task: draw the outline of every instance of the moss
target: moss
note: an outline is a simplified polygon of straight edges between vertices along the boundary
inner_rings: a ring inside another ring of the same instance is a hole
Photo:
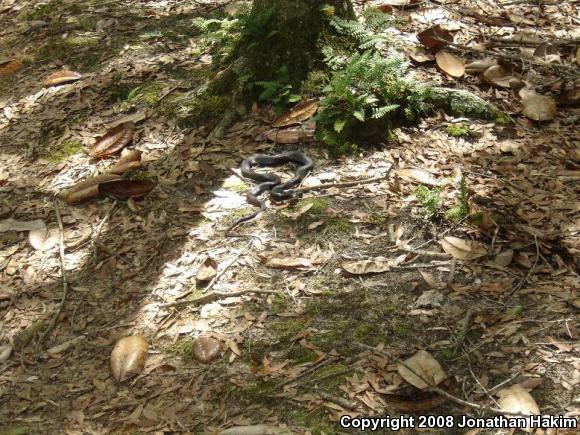
[[[262,382],[252,383],[245,386],[244,387],[234,388],[231,393],[233,398],[243,404],[249,404],[253,405],[260,404],[267,404],[271,405],[272,401],[270,396],[276,392],[277,381],[272,380]]]
[[[316,361],[318,355],[312,351],[303,347],[299,345],[294,345],[289,351],[286,357],[294,361],[297,365],[309,363]]]
[[[286,343],[292,341],[297,334],[303,331],[307,328],[309,323],[302,319],[290,319],[282,321],[272,324],[272,330],[279,342]]]
[[[454,137],[465,137],[469,136],[470,129],[469,124],[465,123],[459,123],[455,124],[451,124],[446,127],[446,132],[449,136]]]
[[[336,425],[335,425],[330,421],[328,412],[323,406],[312,410],[308,410],[303,408],[295,409],[288,414],[288,421],[295,425],[304,427],[313,435],[325,435],[334,434],[340,432],[340,428]]]
[[[309,73],[301,88],[301,93],[308,97],[312,97],[317,96],[321,94],[324,87],[328,84],[329,80],[329,75],[326,71],[320,70],[314,70]]]
[[[14,349],[18,351],[22,350],[25,347],[47,326],[46,322],[42,321],[36,321],[31,324],[25,329],[20,332],[14,337],[13,344]]]
[[[232,96],[213,95],[209,92],[205,92],[195,98],[184,101],[174,101],[179,107],[178,111],[180,115],[178,121],[180,126],[184,127],[193,127],[203,123],[211,121],[217,123],[228,109],[232,106]]]
[[[231,178],[226,180],[223,184],[223,188],[230,191],[237,192],[246,192],[249,188],[248,184],[247,184],[242,180],[240,180],[236,178]]]
[[[335,364],[331,365],[325,366],[315,372],[309,377],[312,383],[314,383],[317,387],[327,391],[331,391],[337,389],[340,385],[344,383],[348,366],[341,364]]]
[[[126,103],[130,105],[141,103],[143,103],[149,106],[154,106],[157,104],[158,100],[162,87],[160,83],[150,82],[146,82],[142,84],[133,88],[128,94],[126,98]]]
[[[507,113],[503,112],[498,112],[496,115],[495,120],[496,124],[503,125],[511,124],[514,122],[513,120]]]
[[[84,36],[74,36],[61,40],[65,47],[66,46],[71,48],[92,47],[96,46],[99,42],[99,38]]]
[[[83,143],[77,140],[67,140],[62,142],[48,150],[45,151],[42,157],[51,162],[57,163],[66,160],[70,157],[77,154],[83,152],[84,148]]]
[[[343,217],[333,217],[335,218],[330,218],[326,220],[324,229],[323,230],[323,234],[326,235],[332,234],[334,235],[350,233],[354,231],[354,225],[347,218]]]
[[[170,345],[165,348],[166,352],[170,353],[175,354],[185,361],[189,361],[193,360],[193,356],[192,352],[193,346],[193,338],[184,338],[178,340],[174,343]]]
[[[288,301],[286,297],[280,295],[276,295],[273,299],[272,301],[272,305],[269,311],[273,314],[277,314],[286,310],[288,303]]]

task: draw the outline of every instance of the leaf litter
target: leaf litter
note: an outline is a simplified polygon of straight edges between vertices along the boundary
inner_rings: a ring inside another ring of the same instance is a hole
[[[181,15],[188,26],[200,5],[140,5],[134,18],[126,15],[128,5],[104,4],[93,25],[77,18],[91,18],[88,11],[73,14],[65,1],[50,12],[31,2],[8,2],[0,21],[18,20],[23,26],[4,25],[0,33],[4,57],[0,66],[0,135],[3,146],[0,167],[0,331],[0,388],[5,406],[0,411],[1,427],[77,431],[184,430],[231,431],[333,431],[341,415],[406,412],[464,413],[437,395],[415,404],[403,398],[417,396],[418,374],[400,373],[399,363],[419,354],[415,370],[437,382],[446,376],[462,381],[472,402],[487,405],[489,391],[507,379],[515,379],[496,395],[507,410],[579,412],[572,399],[580,381],[577,337],[579,229],[576,220],[579,152],[574,124],[574,95],[578,86],[565,75],[570,64],[578,65],[578,49],[565,42],[575,37],[568,4],[529,6],[463,2],[432,9],[419,2],[366,2],[390,7],[403,24],[400,30],[413,40],[418,30],[428,29],[409,52],[424,44],[423,62],[445,46],[444,66],[417,61],[423,77],[467,87],[509,114],[516,122],[510,126],[473,122],[482,134],[477,140],[450,139],[438,126],[455,120],[442,113],[400,133],[389,148],[330,162],[314,145],[309,148],[318,168],[306,183],[317,183],[329,172],[332,183],[377,175],[395,159],[402,163],[398,173],[378,184],[327,190],[325,195],[275,207],[251,226],[262,241],[223,241],[224,222],[244,204],[243,191],[221,185],[229,171],[251,153],[281,150],[273,145],[313,139],[313,128],[308,122],[315,105],[294,109],[271,125],[272,113],[262,107],[236,123],[224,138],[209,142],[205,125],[182,126],[161,112],[161,104],[126,100],[134,88],[143,96],[149,77],[159,79],[161,90],[151,101],[178,86],[195,87],[189,80],[204,63],[195,54],[196,35],[165,35],[151,24],[151,17],[170,20]],[[42,200],[72,188],[80,196],[59,204],[64,228],[65,263],[72,290],[45,353],[30,346],[62,296],[52,203]],[[36,62],[21,58],[33,41],[45,46],[87,26],[110,44],[73,51],[92,55]],[[457,167],[466,178],[470,218],[451,223],[443,220],[441,210],[428,222],[414,193],[417,185],[440,189],[441,208],[454,206],[460,191],[451,181]],[[100,183],[134,171],[157,180],[156,187],[137,207],[97,196]],[[134,122],[133,155],[124,161],[111,150],[110,161],[91,161],[85,153],[111,126]],[[74,84],[44,87],[40,83],[56,71],[66,70],[83,75]],[[218,279],[208,291],[196,286],[200,267],[208,257],[215,260],[204,273]],[[113,371],[109,357],[120,337],[144,336],[116,353]],[[205,366],[192,359],[200,338],[208,341],[201,358],[211,356]],[[167,301],[207,298],[207,303],[163,308]],[[47,151],[59,147],[73,150],[55,161]],[[526,98],[514,94],[523,85],[536,93]],[[482,77],[460,77],[463,64]],[[358,341],[386,353],[361,351]],[[72,411],[65,416],[54,412],[54,405]],[[114,381],[129,375],[137,377],[120,385]],[[526,30],[540,33],[536,39],[523,36]],[[34,11],[34,16],[18,15],[16,10]],[[432,256],[448,252],[453,259]]]

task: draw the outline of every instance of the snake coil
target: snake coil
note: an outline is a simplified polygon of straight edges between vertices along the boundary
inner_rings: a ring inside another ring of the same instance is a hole
[[[243,161],[241,167],[241,172],[244,177],[251,179],[259,183],[256,187],[246,192],[246,199],[249,204],[259,207],[259,210],[236,219],[227,229],[225,233],[226,237],[236,237],[230,233],[233,229],[243,223],[251,220],[266,209],[266,200],[257,198],[264,192],[269,191],[271,199],[276,202],[282,201],[296,197],[298,195],[291,189],[300,183],[306,176],[313,166],[312,160],[302,152],[298,151],[290,151],[272,156],[261,154],[253,155]],[[297,166],[294,176],[286,182],[282,183],[280,177],[274,174],[265,174],[257,173],[252,170],[253,167],[274,167],[283,165],[288,163],[295,163]]]

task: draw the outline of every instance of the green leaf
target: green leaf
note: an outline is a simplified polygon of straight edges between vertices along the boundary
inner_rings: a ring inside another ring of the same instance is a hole
[[[365,121],[365,115],[364,110],[356,110],[353,114],[354,117],[360,121],[363,122]]]
[[[338,133],[340,133],[344,128],[346,124],[346,120],[336,120],[334,124],[334,130]]]

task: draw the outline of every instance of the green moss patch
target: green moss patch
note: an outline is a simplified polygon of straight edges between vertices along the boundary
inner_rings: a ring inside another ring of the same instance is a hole
[[[52,147],[48,150],[45,150],[41,155],[42,157],[51,162],[57,163],[66,160],[72,156],[80,153],[84,152],[84,146],[82,142],[78,140],[66,140]]]

